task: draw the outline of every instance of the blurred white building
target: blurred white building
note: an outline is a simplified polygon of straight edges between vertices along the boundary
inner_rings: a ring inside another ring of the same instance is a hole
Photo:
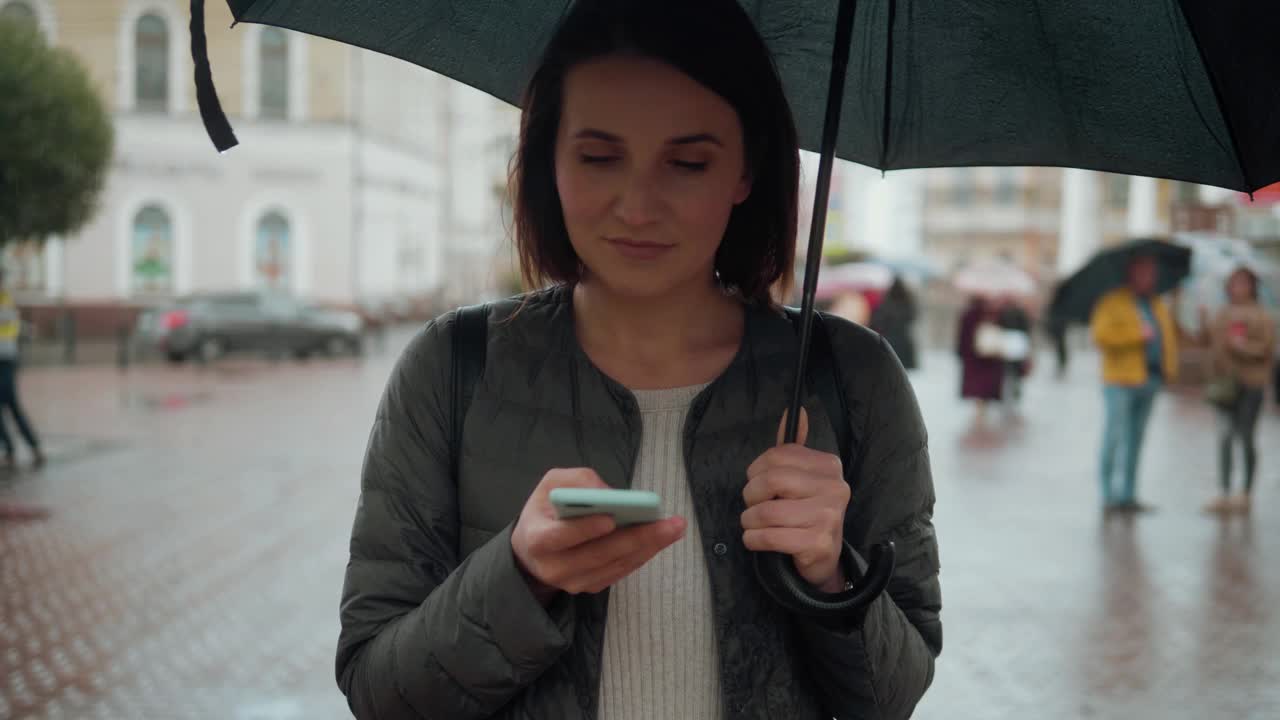
[[[837,159],[834,165],[823,247],[829,252],[856,250],[891,259],[917,259],[924,250],[924,196],[926,171],[896,171],[885,174],[868,167]],[[809,237],[818,167],[818,155],[806,151],[801,154],[802,164],[799,242],[802,248]]]
[[[196,112],[188,34],[189,4],[183,0],[0,0],[0,13],[30,21],[51,42],[80,55],[114,118],[116,152],[97,215],[76,237],[52,240],[43,248],[13,248],[6,259],[26,300],[82,305],[135,305],[194,291],[272,287],[289,289],[309,298],[338,304],[379,303],[442,294],[465,298],[483,294],[493,279],[491,259],[505,238],[499,195],[518,122],[516,111],[492,98],[409,64],[314,37],[251,25],[230,28],[232,18],[224,2],[208,2],[209,55],[221,99],[242,145],[219,157],[208,139]]]

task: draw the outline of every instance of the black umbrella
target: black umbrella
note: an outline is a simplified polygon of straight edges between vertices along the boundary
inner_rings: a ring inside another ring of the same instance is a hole
[[[1130,241],[1107,249],[1094,255],[1085,266],[1061,282],[1054,293],[1047,314],[1059,322],[1088,324],[1093,308],[1102,296],[1126,283],[1129,265],[1136,258],[1145,256],[1155,259],[1158,271],[1156,292],[1162,294],[1175,288],[1190,274],[1192,252],[1190,248],[1160,239],[1142,239]]]
[[[852,19],[852,59],[835,96],[846,120],[835,147],[837,156],[880,169],[986,165],[1064,166],[1190,181],[1250,192],[1280,179],[1280,85],[1273,80],[1280,61],[1280,3],[1264,0],[971,0],[929,3],[920,0],[844,0],[838,4]],[[421,65],[516,104],[544,43],[570,4],[569,0],[507,0],[498,3],[457,0],[226,0],[237,20],[285,27],[371,49]],[[819,150],[823,133],[838,11],[833,0],[741,0],[776,58],[805,148]]]

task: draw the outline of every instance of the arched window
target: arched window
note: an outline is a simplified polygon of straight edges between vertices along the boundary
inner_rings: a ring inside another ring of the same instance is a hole
[[[144,15],[138,20],[135,31],[135,92],[136,106],[139,110],[165,112],[169,106],[169,35],[167,25],[161,17],[150,13]]]
[[[281,213],[272,211],[266,214],[258,221],[254,247],[254,272],[255,284],[261,289],[292,290],[292,242],[291,229],[287,219]]]
[[[280,28],[268,27],[263,30],[260,36],[259,53],[260,76],[259,93],[260,116],[266,118],[285,119],[288,115],[289,87],[290,82],[289,67],[288,38]]]
[[[174,291],[174,243],[173,224],[168,213],[157,205],[148,205],[139,211],[134,218],[130,268],[132,292],[140,294],[166,294]]]

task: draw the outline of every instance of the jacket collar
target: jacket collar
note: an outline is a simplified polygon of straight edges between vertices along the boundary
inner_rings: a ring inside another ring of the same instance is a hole
[[[738,352],[723,373],[698,396],[689,415],[697,435],[747,431],[760,432],[766,447],[772,443],[776,429],[791,396],[797,359],[798,337],[790,321],[780,308],[749,304],[745,306],[744,336]],[[584,423],[601,422],[639,432],[638,408],[631,392],[595,367],[579,344],[574,325],[571,287],[559,286],[500,303],[495,314],[509,319],[509,341],[523,346],[521,355],[534,362],[527,381],[533,388],[552,380],[554,366],[570,369],[570,406],[563,408]],[[835,433],[819,399],[810,392],[804,403],[810,422],[810,446],[829,451],[836,451]],[[582,402],[583,397],[599,397],[599,390],[614,398],[613,408]],[[589,443],[583,443],[582,450],[590,456]]]

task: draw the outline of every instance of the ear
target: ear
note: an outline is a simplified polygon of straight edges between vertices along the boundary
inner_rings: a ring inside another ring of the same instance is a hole
[[[738,206],[745,201],[749,196],[752,188],[752,178],[749,172],[745,172],[735,188],[733,196],[733,203]]]

